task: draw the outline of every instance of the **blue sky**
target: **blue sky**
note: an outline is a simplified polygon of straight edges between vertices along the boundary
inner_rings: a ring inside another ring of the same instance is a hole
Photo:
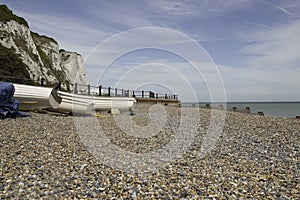
[[[93,0],[51,1],[29,0],[5,0],[0,2],[5,4],[17,14],[25,18],[33,31],[55,38],[58,42],[61,48],[79,53],[84,57],[87,76],[91,84],[109,85],[132,89],[140,88],[157,90],[162,92],[171,91],[179,94],[183,101],[208,101],[215,97],[222,95],[229,101],[300,101],[300,36],[300,1],[286,0],[183,0],[147,0],[143,1]],[[192,40],[204,49],[194,49],[189,46]],[[187,54],[184,56],[174,53],[177,49],[185,50],[179,54]],[[157,27],[156,31],[149,30],[143,27]],[[199,57],[192,56],[198,51]],[[146,47],[141,49],[141,42]],[[124,49],[128,48],[126,52],[119,51]],[[222,79],[223,85],[217,79]]]

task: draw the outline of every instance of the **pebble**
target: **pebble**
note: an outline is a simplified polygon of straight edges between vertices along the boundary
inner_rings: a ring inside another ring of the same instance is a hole
[[[299,175],[300,161],[300,121],[295,119],[289,119],[270,117],[227,111],[222,133],[212,149],[202,156],[198,156],[203,142],[203,138],[207,132],[210,124],[210,117],[213,112],[209,109],[199,109],[199,118],[190,120],[195,124],[185,124],[188,132],[190,126],[199,125],[197,134],[189,147],[182,156],[175,159],[162,168],[144,174],[125,171],[112,167],[97,159],[84,144],[77,132],[73,120],[83,120],[91,118],[83,116],[66,116],[62,114],[49,112],[45,114],[30,112],[31,117],[1,120],[0,145],[0,167],[1,171],[0,182],[0,199],[66,199],[71,197],[77,199],[217,199],[300,199]],[[154,109],[165,109],[168,119],[163,121],[162,116],[156,116],[159,120],[153,126],[149,113],[150,105],[137,104],[135,115],[130,116],[137,126],[148,127],[150,131],[158,127],[159,123],[164,124],[159,133],[148,138],[128,134],[117,126],[115,117],[107,113],[101,113],[104,117],[96,118],[102,129],[113,144],[125,150],[139,154],[150,153],[167,145],[172,141],[179,126],[181,110],[192,108],[158,107]],[[126,131],[132,131],[130,127],[126,127]]]

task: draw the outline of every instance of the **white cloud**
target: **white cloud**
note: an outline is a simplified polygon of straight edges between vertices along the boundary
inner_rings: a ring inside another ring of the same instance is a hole
[[[260,28],[265,28],[263,29],[269,28],[271,27],[263,24],[261,24],[253,23],[248,21],[244,21],[244,23],[250,25]]]
[[[295,14],[289,11],[281,6],[274,4],[272,4],[274,7],[286,14],[293,17],[300,17]]]
[[[225,87],[229,101],[269,101],[276,100],[278,101],[283,100],[287,101],[292,100],[296,101],[300,99],[300,94],[295,91],[300,91],[299,82],[300,69],[287,70],[283,68],[268,69],[264,68],[259,69],[255,67],[239,68],[230,66],[220,65],[219,66],[225,85]]]
[[[122,31],[138,27],[153,26],[157,26],[157,23],[148,19],[147,17],[148,13],[144,6],[140,3],[135,1],[130,1],[126,2],[122,1],[90,1],[87,7],[85,12],[88,12],[91,17],[95,21],[99,21],[99,26],[103,26],[103,24],[107,24],[109,26],[106,28],[114,28],[116,32]],[[101,9],[94,9],[99,8]]]
[[[257,32],[247,36],[252,42],[245,46],[241,51],[243,54],[251,56],[251,55],[255,56],[250,61],[249,65],[268,69],[269,68],[282,68],[286,69],[293,68],[299,68],[300,58],[300,37],[299,39],[300,31],[300,21],[298,20],[287,24],[283,24],[277,27]]]
[[[106,29],[100,28],[93,28],[87,24],[86,24],[81,21],[77,21],[71,18],[57,16],[53,15],[37,13],[30,13],[16,10],[15,12],[19,15],[24,17],[28,22],[31,30],[40,34],[55,38],[55,40],[59,43],[60,47],[70,51],[75,51],[79,53],[84,56],[90,51],[92,47],[96,46],[98,42],[100,42],[106,38],[113,34],[113,32],[106,31]]]
[[[170,15],[187,16],[200,16],[204,17],[221,14],[232,10],[246,8],[253,3],[249,0],[229,0],[231,1],[225,0],[206,1],[192,0],[184,0],[186,1],[178,0],[169,0],[153,1],[149,1],[145,0],[144,3],[153,8],[157,12],[162,13],[166,13]]]

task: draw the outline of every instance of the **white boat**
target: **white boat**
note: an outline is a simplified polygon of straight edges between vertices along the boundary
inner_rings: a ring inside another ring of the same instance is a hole
[[[59,91],[58,90],[58,94],[62,99],[62,103],[59,105],[58,110],[69,111],[69,112],[80,113],[90,114],[93,111],[109,111],[113,109],[117,109],[121,111],[132,111],[136,102],[137,101],[133,98],[129,97],[109,97],[93,96],[81,95]]]
[[[51,88],[34,86],[18,84],[13,84],[15,88],[14,98],[18,100],[20,103],[20,109],[38,110],[46,108],[50,108],[57,109],[59,106],[62,100],[63,99],[57,95],[58,88]]]
[[[14,98],[20,101],[20,109],[39,110],[48,108],[60,111],[76,113],[90,114],[94,111],[109,111],[113,109],[117,109],[120,111],[132,111],[135,105],[136,101],[134,98],[128,97],[107,97],[93,96],[81,95],[59,91],[57,87],[53,88],[42,87],[17,84],[14,84],[15,90]]]

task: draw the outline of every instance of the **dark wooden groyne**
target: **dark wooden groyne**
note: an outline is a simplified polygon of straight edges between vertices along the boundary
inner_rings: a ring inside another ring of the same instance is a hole
[[[199,103],[183,103],[178,106],[183,107],[192,107],[197,108],[195,107],[210,109],[214,109],[223,110],[226,108],[222,105],[224,104],[213,104],[213,107],[212,104],[208,103],[204,105],[202,104],[204,103],[197,104]],[[227,103],[226,111],[237,112],[241,113],[252,114],[256,115],[265,116],[265,113],[261,110],[262,111],[257,111],[257,113],[251,112],[251,108],[247,106],[243,109],[235,107],[236,106],[229,107]],[[298,115],[294,116],[296,117],[290,117],[288,118],[295,119],[300,119],[300,116]]]
[[[193,107],[197,108],[195,107],[210,109],[224,110],[225,108],[223,105],[224,104],[217,105],[213,105],[213,106],[210,104],[209,103],[204,105],[200,105],[196,103],[183,103],[185,104],[181,104],[180,107]],[[227,107],[226,106],[226,111],[237,112],[251,114],[251,110],[250,107],[246,107],[243,109],[238,108],[234,106],[235,107]],[[263,112],[260,112],[256,114],[263,115]]]

